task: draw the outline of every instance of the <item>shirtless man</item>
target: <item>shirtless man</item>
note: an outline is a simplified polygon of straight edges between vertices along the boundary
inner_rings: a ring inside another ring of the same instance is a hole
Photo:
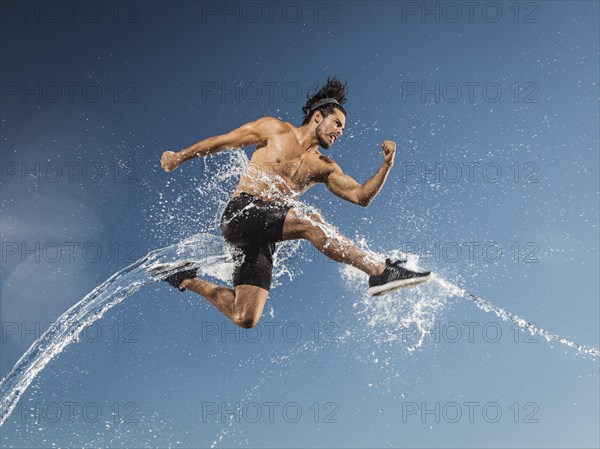
[[[196,270],[185,270],[163,279],[182,291],[191,290],[203,296],[236,324],[245,328],[255,327],[260,318],[269,293],[276,242],[295,239],[307,239],[320,251],[333,260],[352,265],[369,275],[369,294],[376,295],[384,294],[397,288],[418,285],[430,278],[431,272],[417,273],[401,267],[403,261],[377,260],[338,233],[317,214],[305,212],[286,203],[286,198],[296,198],[317,183],[323,182],[333,194],[358,205],[367,206],[380,191],[393,165],[396,146],[391,140],[382,143],[383,161],[376,173],[362,185],[342,171],[338,164],[320,152],[318,148],[328,149],[343,135],[346,119],[346,112],[342,105],[346,102],[346,85],[334,78],[328,79],[327,83],[302,107],[305,117],[301,127],[270,117],[262,117],[225,134],[203,140],[179,152],[165,151],[161,158],[161,165],[168,173],[189,159],[212,155],[222,151],[256,145],[250,162],[222,215],[220,227],[224,237],[230,246],[235,265],[233,276],[233,289],[211,283],[196,276]]]

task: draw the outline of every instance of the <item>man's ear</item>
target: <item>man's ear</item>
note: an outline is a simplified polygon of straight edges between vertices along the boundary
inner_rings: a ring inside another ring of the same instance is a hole
[[[321,111],[319,110],[318,110],[313,114],[313,118],[318,125],[324,118]]]

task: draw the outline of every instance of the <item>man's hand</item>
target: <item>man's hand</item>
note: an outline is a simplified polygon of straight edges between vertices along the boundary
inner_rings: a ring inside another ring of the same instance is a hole
[[[392,141],[387,141],[387,140],[382,143],[382,148],[383,152],[384,162],[390,166],[392,166],[393,165],[396,148],[396,143]]]
[[[167,172],[175,170],[180,164],[180,160],[176,153],[172,151],[164,151],[161,157],[161,167]]]

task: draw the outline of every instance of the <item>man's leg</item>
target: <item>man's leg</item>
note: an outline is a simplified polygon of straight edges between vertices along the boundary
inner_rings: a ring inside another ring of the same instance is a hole
[[[297,208],[291,208],[286,216],[283,228],[283,240],[307,239],[321,252],[333,260],[351,265],[372,276],[381,274],[386,266],[385,262],[376,259],[372,256],[359,248],[331,225],[327,223],[317,214],[312,213],[308,214]]]
[[[183,280],[181,286],[197,293],[204,297],[226,316],[232,320],[236,325],[246,328],[251,328],[256,326],[262,314],[269,292],[262,288],[251,285],[238,285],[233,289],[215,284],[198,278]]]

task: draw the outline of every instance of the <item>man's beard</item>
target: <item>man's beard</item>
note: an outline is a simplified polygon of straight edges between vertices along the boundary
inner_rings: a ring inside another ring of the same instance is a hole
[[[321,131],[322,127],[322,124],[319,124],[316,129],[316,133],[319,143],[320,146],[325,149],[329,149],[330,145],[331,145],[329,141],[323,134]]]

